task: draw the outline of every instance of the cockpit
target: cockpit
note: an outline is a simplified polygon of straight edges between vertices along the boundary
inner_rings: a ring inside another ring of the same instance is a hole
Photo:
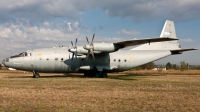
[[[3,60],[2,63],[4,66],[15,67],[19,66],[19,64],[22,64],[24,60],[25,57],[29,57],[33,55],[34,54],[32,54],[29,52],[21,52],[23,53],[19,53],[18,55],[11,56]]]
[[[31,56],[31,53],[23,52],[17,55],[12,56],[9,58],[13,58],[22,57]]]

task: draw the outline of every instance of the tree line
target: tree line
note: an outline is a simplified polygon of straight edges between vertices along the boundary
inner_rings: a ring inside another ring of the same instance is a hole
[[[188,70],[200,70],[200,65],[190,65],[184,61],[181,61],[180,64],[181,65],[173,64],[169,62],[165,65],[158,66],[153,63],[155,62],[152,62],[139,66],[133,69],[136,70],[151,70],[155,68],[157,68],[161,69],[166,68],[166,70],[179,70],[183,71]]]

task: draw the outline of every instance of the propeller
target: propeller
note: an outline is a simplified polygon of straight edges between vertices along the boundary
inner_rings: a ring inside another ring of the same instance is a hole
[[[75,45],[74,47],[72,40],[71,43],[73,48],[67,50],[72,53],[73,53],[72,57],[72,61],[75,55],[77,59],[77,47],[76,46],[77,42],[77,38],[76,37]]]
[[[92,40],[90,44],[88,38],[86,35],[86,39],[88,43],[88,45],[85,45],[83,48],[89,51],[88,52],[86,59],[87,60],[90,54],[91,54],[94,60],[95,60],[93,49],[93,42],[95,34],[93,34]]]

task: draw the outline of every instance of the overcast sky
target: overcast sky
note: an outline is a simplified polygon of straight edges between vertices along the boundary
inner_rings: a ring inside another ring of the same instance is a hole
[[[78,45],[83,45],[87,43],[85,37],[87,36],[91,39],[93,33],[96,33],[95,42],[111,42],[137,38],[139,39],[144,38],[148,38],[159,37],[165,20],[171,20],[175,22],[177,37],[180,39],[179,42],[183,48],[196,48],[200,49],[200,1],[198,0],[126,0],[54,0],[0,0],[0,53],[1,51],[0,61],[9,56],[14,55],[29,49],[42,48],[58,46],[71,46],[70,41],[74,41],[78,37]],[[179,64],[181,61],[185,61],[190,64],[200,65],[200,50],[188,52],[181,55],[171,56],[156,62],[158,64],[165,64],[168,62]]]

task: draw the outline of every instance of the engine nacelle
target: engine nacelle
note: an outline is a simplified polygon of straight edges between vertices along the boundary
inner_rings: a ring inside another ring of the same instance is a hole
[[[112,43],[93,43],[93,49],[94,51],[107,52],[113,52],[119,50],[119,48],[118,48]]]
[[[80,46],[79,46],[75,48],[68,49],[68,51],[72,53],[75,52],[78,54],[88,54],[88,50],[87,50]],[[102,52],[99,51],[92,51],[97,54]]]
[[[76,49],[78,54],[87,54],[88,52],[88,50],[87,50],[82,47],[79,47],[78,45],[77,49]]]

